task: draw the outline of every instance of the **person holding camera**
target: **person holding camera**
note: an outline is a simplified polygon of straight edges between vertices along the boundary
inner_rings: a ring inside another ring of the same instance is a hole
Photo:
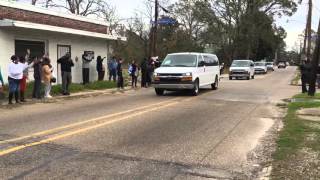
[[[105,57],[103,58],[100,56],[97,57],[97,62],[96,69],[98,73],[98,81],[102,81],[104,80],[105,72],[105,67],[103,65],[103,61],[105,58]]]
[[[69,90],[69,85],[71,84],[72,78],[71,69],[74,65],[72,58],[71,60],[71,55],[68,51],[65,56],[61,57],[57,62],[61,64],[61,68],[62,86],[62,94],[65,95],[70,95]]]
[[[89,52],[85,51],[83,55],[82,56],[82,69],[83,83],[84,85],[89,83],[90,66],[90,62],[91,62],[93,58],[94,60],[93,54],[92,54]]]

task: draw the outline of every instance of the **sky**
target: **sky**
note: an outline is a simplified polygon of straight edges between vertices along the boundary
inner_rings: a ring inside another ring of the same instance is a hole
[[[297,35],[302,34],[305,27],[306,21],[307,10],[308,8],[307,4],[307,0],[303,0],[302,4],[298,6],[298,10],[293,16],[289,17],[284,16],[280,18],[278,16],[276,19],[276,25],[281,26],[285,29],[287,33],[287,37],[285,41],[287,45],[287,50],[291,50],[299,45],[299,36]],[[146,0],[108,0],[112,5],[116,7],[118,15],[120,19],[124,19],[132,17],[136,11],[144,11],[145,7],[144,3]],[[320,16],[320,5],[319,0],[313,0],[313,4],[312,29],[317,30],[318,23]],[[170,3],[172,3],[179,0],[166,0]],[[31,0],[19,0],[17,1],[24,2]],[[150,20],[146,19],[146,23]],[[147,0],[149,1],[153,1],[155,0]]]
[[[276,24],[280,26],[284,27],[287,33],[287,37],[285,40],[287,44],[287,50],[291,50],[294,49],[295,45],[296,42],[298,46],[299,44],[298,35],[303,33],[303,31],[306,25],[307,13],[308,8],[307,1],[303,0],[304,1],[300,6],[299,4],[298,10],[293,16],[289,17],[285,17],[277,18],[276,20]],[[320,15],[320,5],[319,0],[313,0],[313,8],[312,25],[312,29],[316,31],[317,31]]]
[[[291,50],[295,48],[295,44],[298,43],[298,35],[302,33],[305,27],[306,21],[306,17],[308,8],[306,0],[302,0],[304,1],[300,6],[299,4],[297,12],[294,15],[290,17],[284,16],[280,18],[278,16],[276,19],[276,24],[277,26],[281,26],[285,29],[287,33],[287,37],[285,41],[287,45],[287,50]],[[117,9],[118,13],[121,18],[130,18],[136,10],[141,10],[145,8],[143,2],[146,0],[109,0],[111,4],[113,4]],[[313,5],[312,28],[317,31],[317,28],[320,16],[320,5],[319,0],[313,0]],[[175,0],[171,0],[172,3]]]

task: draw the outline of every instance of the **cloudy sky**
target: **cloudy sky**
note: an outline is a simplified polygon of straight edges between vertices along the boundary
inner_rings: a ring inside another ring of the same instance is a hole
[[[291,17],[285,17],[277,18],[276,20],[276,24],[281,26],[285,28],[288,34],[286,40],[287,45],[287,49],[290,50],[294,48],[295,44],[298,40],[298,35],[301,34],[305,26],[307,9],[307,0],[303,0],[304,2],[298,7],[298,11]],[[146,0],[110,0],[111,3],[115,6],[116,6],[118,13],[122,18],[127,18],[131,17],[135,10],[140,10],[144,8],[143,2]],[[312,21],[313,21],[312,25],[313,29],[317,30],[318,23],[320,16],[320,5],[318,1],[319,0],[313,0],[313,4],[314,4]],[[175,0],[171,0],[172,3]]]
[[[284,27],[288,34],[286,40],[287,45],[287,49],[290,50],[299,45],[298,40],[298,35],[302,33],[305,27],[307,10],[308,9],[307,4],[307,0],[303,0],[303,3],[298,7],[298,11],[291,17],[282,17],[276,19],[276,25]],[[119,16],[124,19],[132,17],[135,11],[144,11],[145,7],[144,2],[148,0],[109,0],[109,2],[115,6],[117,10]],[[317,29],[318,23],[320,16],[320,5],[319,0],[313,0],[313,6],[312,27],[315,31]],[[30,0],[17,0],[23,2],[30,2]],[[179,0],[166,0],[171,3]],[[146,19],[146,23],[150,20]],[[150,0],[148,1],[154,1]]]

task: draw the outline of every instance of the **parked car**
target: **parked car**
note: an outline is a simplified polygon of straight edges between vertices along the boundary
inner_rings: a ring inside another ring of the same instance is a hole
[[[266,63],[267,67],[267,70],[274,71],[274,63],[272,62],[268,62]]]
[[[267,72],[267,67],[266,62],[255,62],[254,64],[255,74],[266,74]]]
[[[175,53],[173,54],[168,54],[162,63],[160,67],[155,70],[153,84],[155,91],[157,95],[163,95],[165,91],[189,90],[192,91],[193,95],[198,95],[200,87],[211,85],[211,89],[217,89],[219,84],[220,74],[220,70],[219,61],[217,56],[213,54],[199,53]]]
[[[234,78],[246,78],[247,80],[254,79],[255,72],[254,67],[254,62],[251,60],[233,60],[233,61],[229,70],[229,80],[231,80]]]
[[[281,68],[286,68],[286,63],[284,62],[279,62],[278,65],[279,70]]]

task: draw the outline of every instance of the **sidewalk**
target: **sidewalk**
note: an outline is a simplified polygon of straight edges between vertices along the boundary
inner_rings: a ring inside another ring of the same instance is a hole
[[[108,94],[123,93],[127,91],[140,89],[141,88],[132,89],[131,86],[127,86],[129,87],[125,87],[124,90],[119,90],[116,88],[100,90],[90,90],[73,93],[67,96],[61,95],[53,96],[53,98],[49,99],[41,98],[43,99],[26,99],[27,102],[19,104],[8,105],[7,98],[3,99],[5,100],[0,100],[0,108],[3,108],[12,106],[23,105],[27,105],[31,104],[40,103],[53,102],[59,100],[63,100],[79,98],[91,97],[95,96]]]

